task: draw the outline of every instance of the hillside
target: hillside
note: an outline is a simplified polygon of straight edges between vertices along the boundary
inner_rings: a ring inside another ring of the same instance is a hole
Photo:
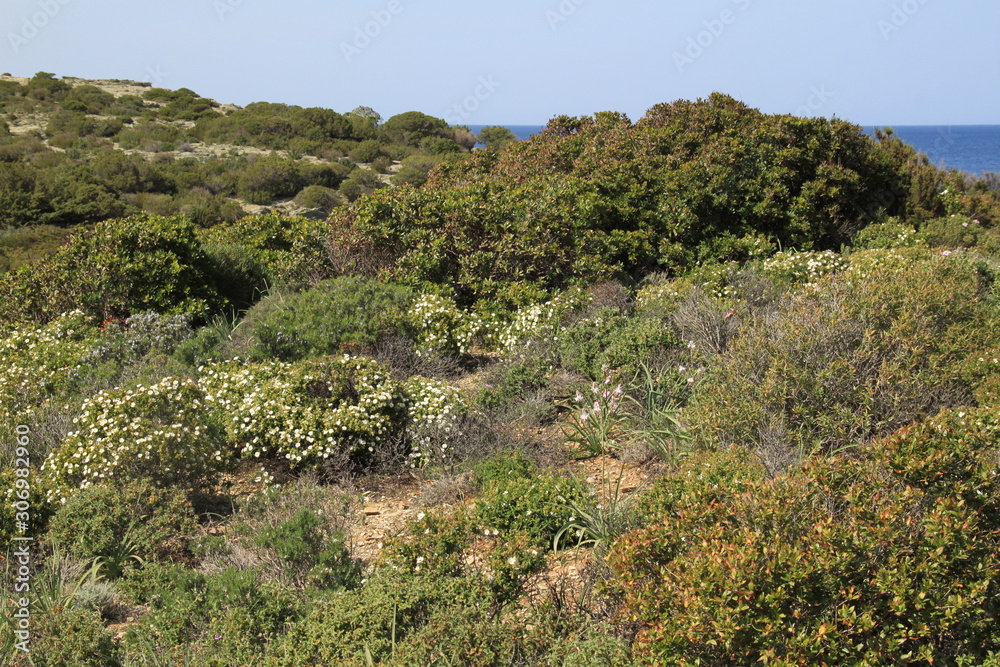
[[[240,108],[132,82],[63,80],[41,75],[0,82],[5,123],[0,204],[8,229],[0,239],[9,267],[0,277],[0,542],[7,573],[29,556],[31,599],[4,594],[0,646],[9,665],[406,665],[1000,665],[1000,448],[1000,194],[996,181],[938,169],[888,132],[873,139],[846,121],[763,114],[726,95],[657,105],[635,122],[618,113],[556,118],[529,142],[495,133],[475,152],[463,130],[413,111],[390,119],[265,103]]]

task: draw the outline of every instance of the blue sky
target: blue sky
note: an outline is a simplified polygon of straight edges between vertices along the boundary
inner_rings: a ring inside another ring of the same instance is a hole
[[[863,125],[1000,124],[1000,4],[995,0],[709,0],[511,0],[483,3],[448,0],[151,0],[5,0],[0,17],[0,70],[27,77],[40,70],[87,78],[137,79],[172,88],[188,87],[207,97],[242,105],[258,100],[331,108],[343,112],[365,104],[388,116],[415,109],[459,124],[543,124],[555,114],[586,115],[605,110],[622,111],[635,121],[654,103],[702,97],[718,90],[767,112],[843,118]]]

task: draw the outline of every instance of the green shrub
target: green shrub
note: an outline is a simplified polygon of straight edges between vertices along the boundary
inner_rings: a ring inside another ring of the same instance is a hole
[[[570,502],[582,499],[586,492],[584,486],[577,480],[552,474],[541,474],[533,477],[507,477],[487,485],[480,497],[476,501],[476,520],[485,530],[506,532],[523,531],[529,535],[535,547],[545,549],[552,548],[552,537],[575,517]]]
[[[762,481],[745,475],[716,477],[710,491],[699,477],[711,473],[711,458],[680,472],[661,484],[651,512],[658,522],[619,541],[613,559],[624,597],[624,618],[642,625],[635,647],[644,664],[850,664],[879,665],[899,662],[951,664],[959,656],[984,658],[1000,644],[994,625],[1000,589],[997,535],[1000,486],[996,475],[998,416],[994,408],[949,413],[902,430],[863,449],[861,458],[832,457],[813,461],[791,475]],[[704,491],[693,498],[680,490],[694,482]]]
[[[91,610],[85,610],[69,607],[41,614],[33,613],[31,617],[31,636],[29,652],[16,651],[7,658],[11,661],[4,663],[12,667],[117,667],[122,664],[118,641],[114,633],[105,628],[98,613]],[[6,623],[0,626],[0,633],[5,632]]]
[[[535,476],[536,470],[534,462],[527,458],[518,450],[507,450],[499,453],[475,466],[474,473],[476,483],[483,489],[493,485],[502,484],[512,479],[528,479]]]
[[[226,244],[232,248],[226,252],[231,256],[241,251],[236,248],[242,248],[248,257],[243,261],[256,274],[255,264],[263,267],[266,278],[266,285],[270,288],[280,286],[296,288],[321,277],[328,271],[325,266],[327,258],[326,238],[327,230],[325,223],[300,217],[293,217],[273,213],[243,218],[230,225],[219,225],[201,232],[200,237],[207,248],[215,244]]]
[[[192,655],[197,656],[194,664],[207,667],[222,667],[233,664],[252,664],[266,651],[268,646],[285,632],[287,624],[295,621],[303,611],[300,601],[284,587],[261,580],[255,571],[239,571],[231,568],[217,574],[207,575],[187,570],[176,571],[176,579],[165,583],[149,598],[152,609],[141,624],[131,627],[123,642],[124,653],[134,660],[167,660],[175,664],[184,664]]]
[[[422,628],[438,619],[455,618],[455,614],[467,615],[467,610],[481,609],[489,603],[488,592],[471,580],[455,577],[432,577],[382,572],[371,577],[366,585],[360,589],[335,596],[324,602],[291,629],[271,650],[266,663],[269,667],[290,667],[307,664],[332,664],[364,667],[367,654],[376,664],[393,664],[393,654]]]
[[[221,305],[221,300],[210,279],[208,262],[196,239],[194,225],[182,219],[151,216],[135,216],[129,218],[98,223],[94,228],[78,235],[53,255],[0,278],[0,294],[3,298],[0,316],[10,320],[24,319],[45,322],[64,312],[79,308],[103,320],[125,317],[134,313],[150,310],[166,313],[185,313],[201,318]]]
[[[276,200],[293,196],[303,188],[306,184],[295,161],[272,158],[265,158],[257,161],[247,166],[240,174],[237,180],[237,195],[252,204],[267,205]]]
[[[336,190],[319,185],[309,185],[304,188],[295,196],[294,201],[296,205],[307,208],[316,208],[328,213],[341,204],[343,200]]]
[[[374,140],[369,139],[361,142],[349,153],[351,159],[358,163],[370,163],[377,159],[383,155],[380,149],[380,144]]]
[[[940,407],[970,404],[975,385],[959,372],[966,359],[993,346],[995,335],[981,297],[981,277],[958,258],[928,256],[925,250],[904,258],[892,250],[853,257],[851,271],[831,275],[793,297],[772,318],[744,327],[722,355],[715,358],[685,417],[693,432],[704,442],[723,445],[740,444],[774,457],[775,471],[804,453],[837,451],[888,433]]]
[[[315,287],[289,296],[277,295],[269,296],[249,311],[244,321],[241,335],[251,342],[250,353],[255,358],[291,360],[332,354],[350,349],[370,348],[387,336],[395,333],[403,323],[403,316],[413,296],[406,288],[359,277],[342,277],[318,283]]]
[[[303,508],[293,517],[277,526],[264,528],[253,538],[257,545],[273,548],[284,562],[296,574],[295,579],[325,590],[350,589],[359,585],[361,580],[361,568],[360,561],[351,557],[344,543],[344,536],[340,532],[329,536],[324,534],[322,528],[324,521],[312,509]]]
[[[91,487],[73,495],[57,511],[50,524],[49,539],[65,548],[73,555],[82,559],[99,559],[105,576],[117,580],[127,568],[136,566],[148,560],[163,558],[183,551],[185,537],[193,533],[195,526],[194,514],[185,493],[178,489],[157,489],[144,479],[116,484]]]

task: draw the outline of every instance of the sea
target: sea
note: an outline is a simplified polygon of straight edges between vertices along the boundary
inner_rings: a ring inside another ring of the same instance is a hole
[[[964,125],[900,126],[884,125],[880,128],[891,127],[898,137],[926,155],[931,163],[939,167],[964,171],[977,176],[990,172],[1000,174],[1000,125]],[[506,125],[522,141],[543,130],[545,125]],[[477,134],[485,125],[470,126],[470,130]],[[875,127],[864,127],[865,132],[870,135],[874,134]]]

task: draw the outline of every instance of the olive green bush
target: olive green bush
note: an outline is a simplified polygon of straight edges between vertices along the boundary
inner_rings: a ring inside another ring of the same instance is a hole
[[[32,632],[29,652],[15,651],[7,658],[9,667],[120,667],[122,658],[118,640],[114,633],[104,627],[99,614],[95,611],[68,607],[44,613],[31,614]],[[0,626],[0,634],[5,631],[6,623]]]
[[[174,488],[158,489],[145,480],[126,480],[110,484],[91,487],[73,495],[58,509],[50,522],[48,539],[64,548],[73,556],[83,559],[98,559],[104,575],[110,579],[118,579],[129,567],[137,567],[143,562],[184,554],[186,537],[193,534],[196,525],[193,511],[184,491]]]
[[[998,609],[997,511],[1000,494],[996,473],[998,416],[994,408],[946,412],[864,447],[860,457],[816,458],[788,476],[761,480],[760,464],[733,464],[748,455],[735,452],[698,458],[657,484],[647,502],[651,525],[620,540],[612,557],[624,602],[623,617],[642,624],[635,650],[641,664],[749,665],[754,664],[952,664],[959,657],[984,659],[1000,642],[994,623]]]
[[[285,587],[261,580],[257,572],[232,569],[209,575],[190,570],[174,569],[169,579],[160,578],[160,583],[146,593],[151,610],[142,623],[131,627],[122,642],[123,653],[132,661],[162,661],[206,667],[222,667],[233,664],[254,664],[266,651],[268,646],[284,633],[287,625],[298,619],[304,611],[301,601]]]
[[[312,356],[323,356],[347,350],[370,349],[386,337],[394,334],[404,324],[404,315],[414,295],[404,287],[381,283],[361,277],[343,277],[320,282],[310,289],[290,295],[276,294],[266,297],[248,312],[241,326],[240,336],[249,341],[248,352],[252,358],[294,360]]]
[[[983,300],[982,275],[960,258],[940,257],[918,249],[905,256],[886,250],[855,257],[850,271],[832,274],[793,296],[772,318],[744,326],[722,354],[715,358],[684,417],[700,440],[712,446],[743,445],[775,457],[776,470],[804,454],[838,451],[887,434],[912,421],[946,406],[970,405],[978,380],[961,375],[960,369],[966,360],[995,345],[996,332],[989,322],[992,317]]]

